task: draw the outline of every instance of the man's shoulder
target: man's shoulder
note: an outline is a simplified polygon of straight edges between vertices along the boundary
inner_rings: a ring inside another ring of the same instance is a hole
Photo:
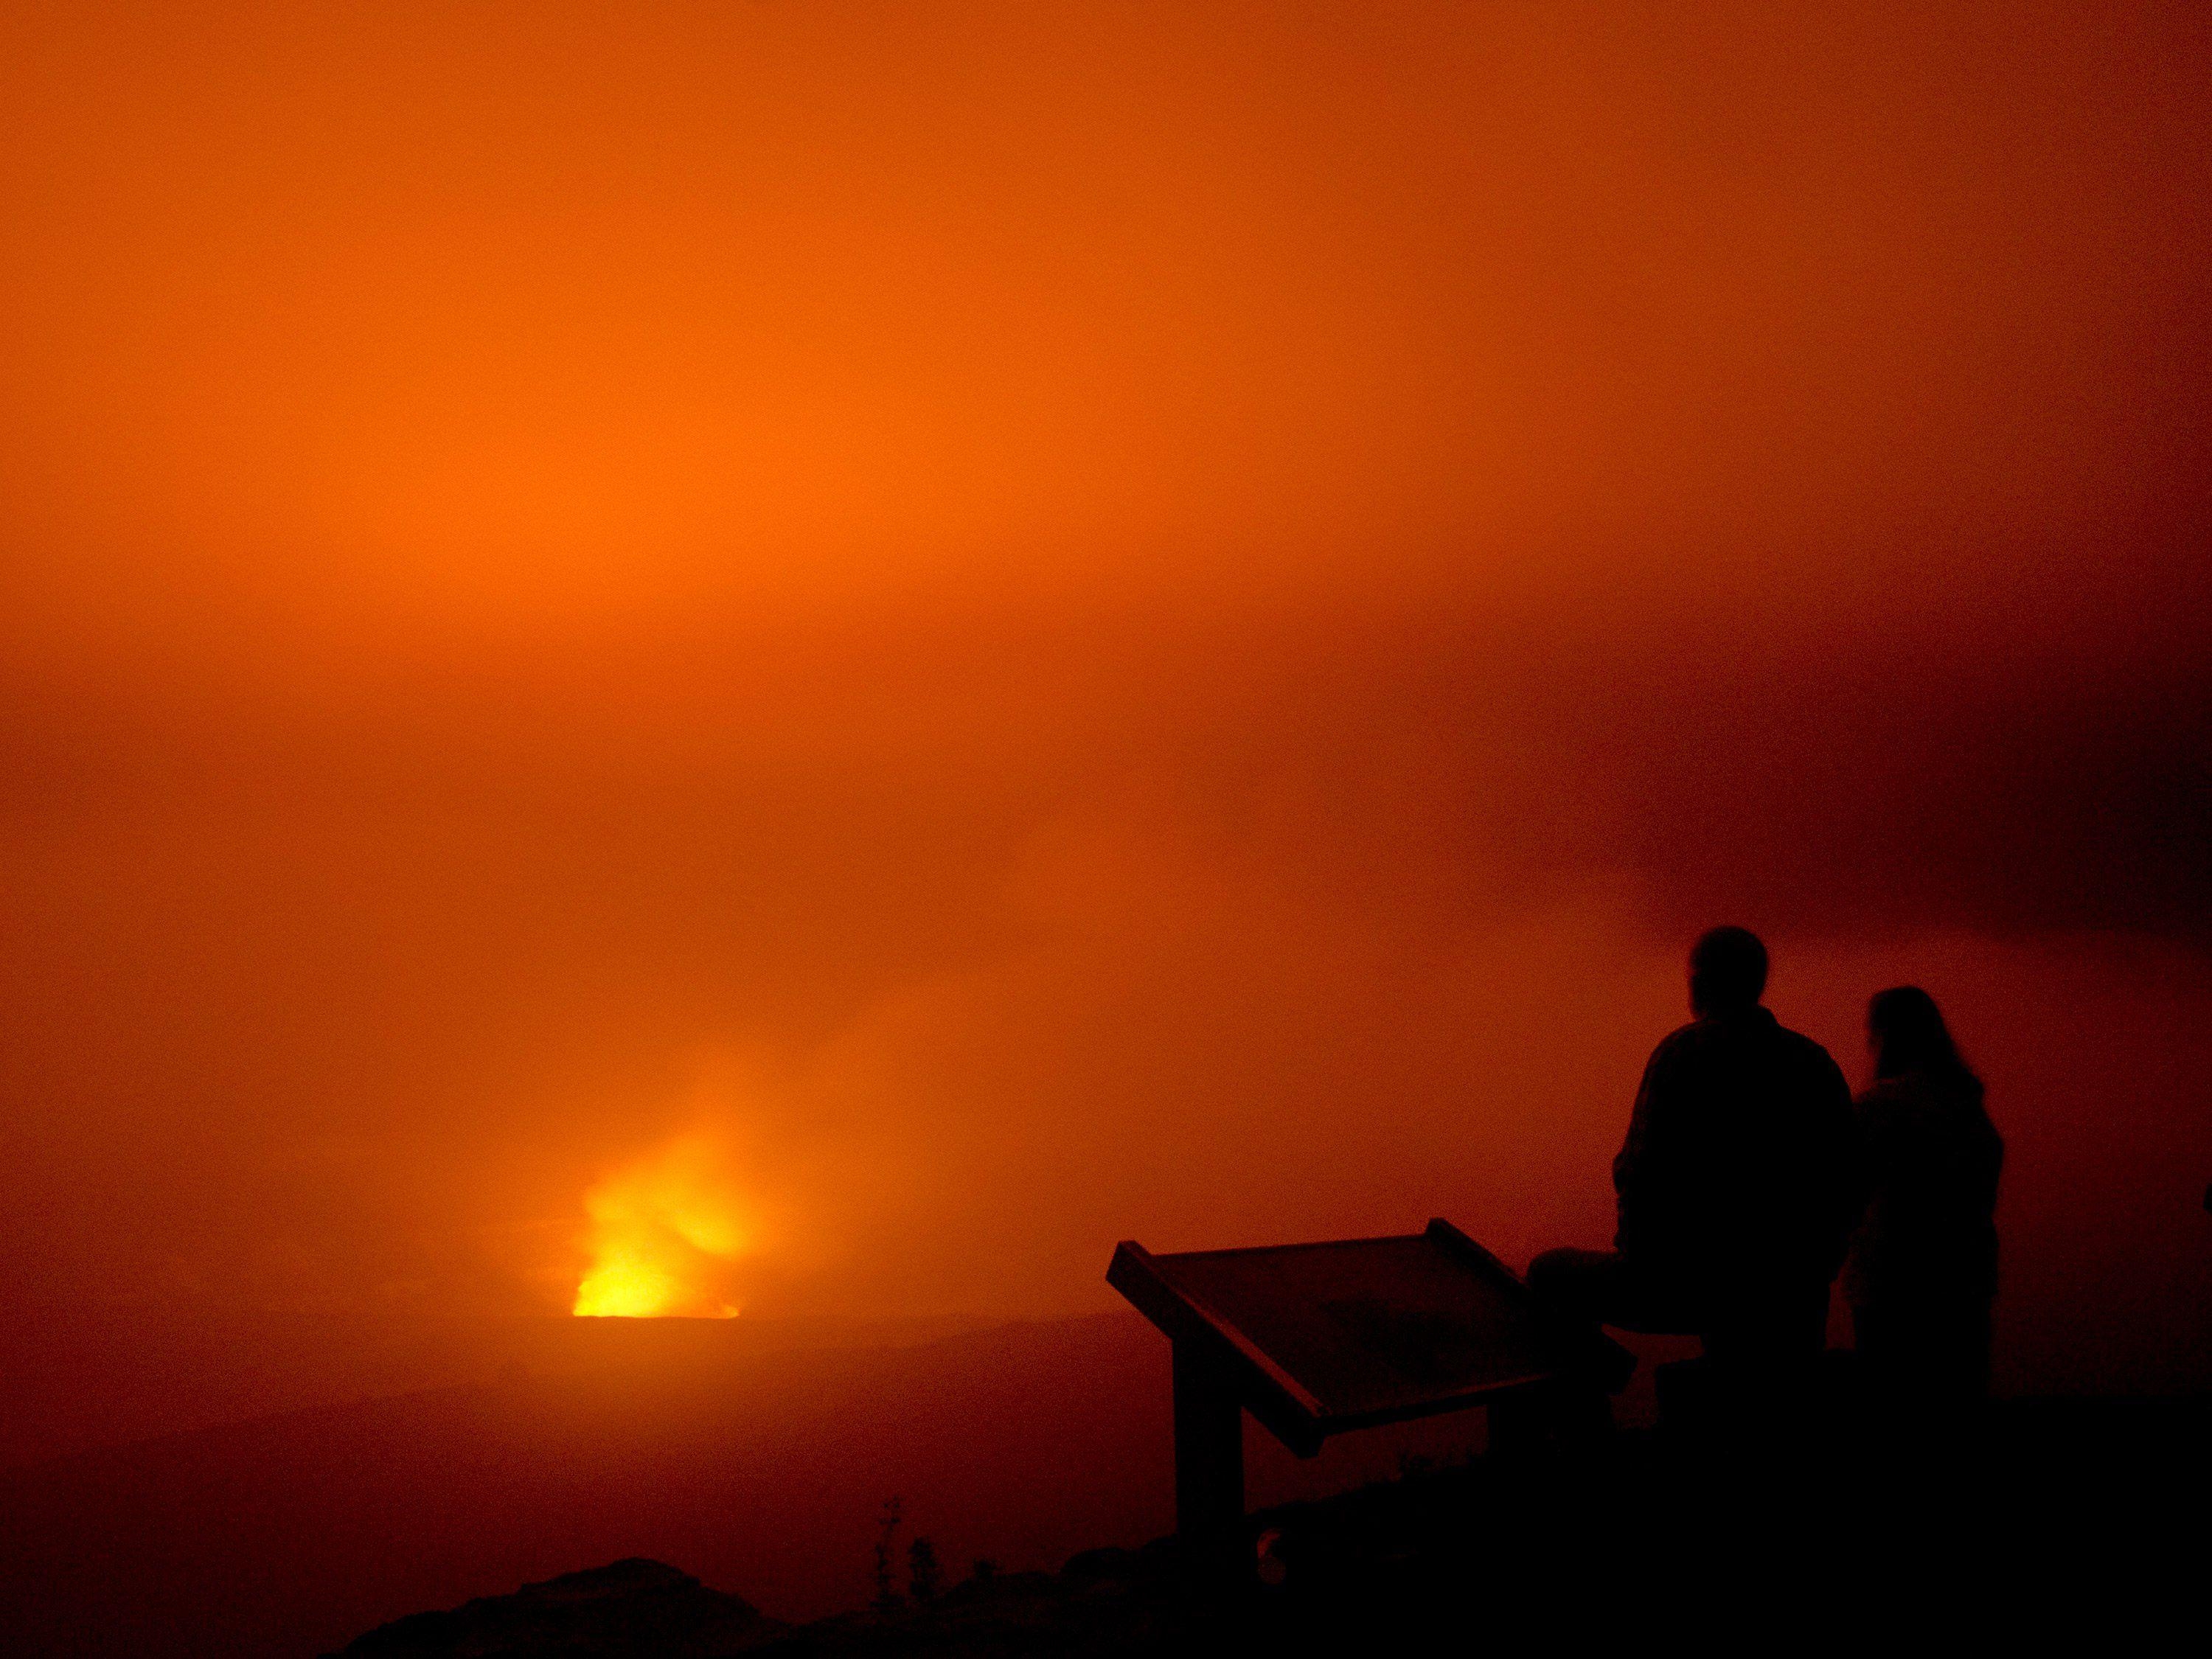
[[[1661,1039],[1653,1048],[1650,1063],[1652,1067],[1658,1067],[1670,1060],[1680,1058],[1705,1046],[1711,1040],[1710,1021],[1695,1020],[1677,1028]]]
[[[1769,1012],[1762,1006],[1746,1011],[1701,1016],[1675,1029],[1661,1040],[1653,1051],[1655,1059],[1665,1055],[1769,1043],[1779,1034],[1784,1037],[1796,1037],[1778,1026]]]
[[[1774,1030],[1789,1057],[1789,1072],[1801,1081],[1801,1085],[1815,1094],[1833,1103],[1838,1109],[1848,1109],[1851,1099],[1850,1087],[1840,1067],[1826,1047],[1809,1036],[1778,1024]]]
[[[1825,1046],[1811,1036],[1778,1024],[1771,1028],[1775,1039],[1804,1059],[1827,1066],[1835,1065],[1832,1057]]]
[[[1814,1038],[1781,1024],[1764,1006],[1742,1013],[1701,1018],[1679,1028],[1662,1039],[1654,1052],[1654,1061],[1670,1055],[1691,1056],[1705,1052],[1758,1053],[1782,1056],[1786,1063],[1803,1070],[1842,1075],[1828,1050]]]

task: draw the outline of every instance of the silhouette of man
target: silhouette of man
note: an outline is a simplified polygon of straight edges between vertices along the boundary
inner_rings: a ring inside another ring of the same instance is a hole
[[[1647,1066],[1613,1173],[1619,1224],[1613,1250],[1554,1249],[1537,1257],[1528,1273],[1532,1290],[1562,1312],[1632,1331],[1696,1334],[1716,1358],[1808,1361],[1823,1347],[1829,1286],[1841,1267],[1858,1201],[1854,1116],[1849,1085],[1821,1045],[1782,1027],[1762,1005],[1768,956],[1757,937],[1740,927],[1718,927],[1698,939],[1689,957],[1689,996],[1693,1021],[1661,1041]]]

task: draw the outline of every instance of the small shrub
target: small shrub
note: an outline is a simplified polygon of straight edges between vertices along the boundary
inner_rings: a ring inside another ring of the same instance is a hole
[[[933,1543],[927,1537],[916,1537],[908,1548],[909,1591],[915,1602],[926,1604],[935,1600],[942,1588],[941,1571]]]
[[[895,1580],[896,1537],[902,1519],[902,1502],[896,1496],[885,1502],[878,1518],[878,1537],[874,1547],[874,1609],[884,1613],[895,1611],[904,1603]]]

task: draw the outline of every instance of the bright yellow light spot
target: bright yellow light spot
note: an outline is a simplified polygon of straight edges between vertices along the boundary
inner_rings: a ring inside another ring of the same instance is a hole
[[[617,1173],[586,1193],[592,1263],[578,1286],[572,1313],[584,1316],[733,1317],[740,1310],[728,1294],[727,1264],[744,1254],[751,1241],[717,1145],[704,1137],[686,1137]]]

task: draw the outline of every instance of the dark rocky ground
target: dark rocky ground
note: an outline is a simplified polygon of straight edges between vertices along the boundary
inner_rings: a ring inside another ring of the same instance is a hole
[[[1498,1454],[1252,1516],[1232,1571],[1194,1561],[1174,1541],[1077,1554],[1060,1571],[971,1577],[930,1601],[789,1626],[657,1562],[629,1561],[382,1626],[343,1650],[358,1659],[514,1656],[1088,1655],[1300,1650],[1413,1652],[1634,1640],[1765,1650],[2074,1640],[2110,1650],[2202,1627],[2212,1401],[2015,1401],[1938,1435],[1905,1437],[1853,1419],[1723,1437],[1674,1428]]]

